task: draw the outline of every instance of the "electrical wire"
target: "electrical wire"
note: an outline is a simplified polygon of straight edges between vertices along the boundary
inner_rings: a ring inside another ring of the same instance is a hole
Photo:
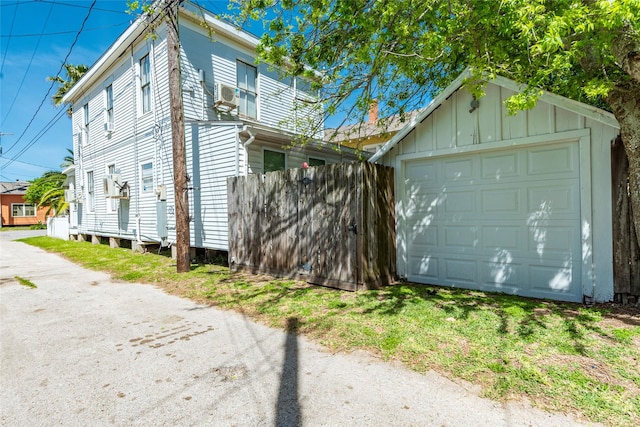
[[[83,21],[79,30],[67,54],[62,62],[62,64],[56,75],[59,75],[63,69],[76,44],[93,9],[97,1],[98,0],[93,0],[86,16]],[[52,80],[48,90],[24,130],[16,141],[6,152],[8,152],[18,144],[27,131],[41,109],[44,103],[49,97],[51,91],[56,82]],[[23,153],[34,144],[38,140],[32,139],[20,153],[12,158],[13,161],[18,158],[21,153]]]
[[[9,32],[9,36],[7,42],[7,43],[0,67],[0,75],[3,75],[3,72],[6,56],[9,49],[9,45],[11,41],[11,36],[13,32],[13,29],[15,21],[17,14],[18,7],[18,3],[16,3],[12,20]]]
[[[22,88],[32,64],[35,56],[38,50],[40,43],[42,39],[42,35],[39,37],[28,65],[23,75],[22,79],[11,104],[8,109],[3,120],[2,121],[0,126],[4,126],[4,124],[9,116],[14,105]],[[52,12],[54,3],[52,3],[43,25],[42,30],[43,31],[45,30],[49,20]]]
[[[77,31],[59,31],[61,32],[41,33],[28,34],[8,35],[0,35],[0,38],[14,38],[12,39],[21,38],[36,37],[61,35],[74,33]],[[98,30],[102,30],[115,27],[123,26],[130,23],[130,21],[123,21],[119,23],[106,26],[90,28],[84,29],[84,32],[94,31]]]
[[[0,170],[3,170],[15,161],[29,149],[45,135],[66,113],[66,109],[61,109],[38,133],[32,140],[15,155],[6,163],[0,167]]]

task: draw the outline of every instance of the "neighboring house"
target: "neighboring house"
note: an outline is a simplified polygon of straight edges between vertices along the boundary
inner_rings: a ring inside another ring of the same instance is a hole
[[[16,181],[14,182],[0,182],[1,226],[22,226],[39,224],[46,224],[46,214],[47,208],[37,208],[36,204],[25,202],[24,196],[30,184],[29,182]]]
[[[302,148],[284,149],[298,132],[306,114],[323,114],[310,108],[316,98],[307,81],[300,79],[282,80],[279,71],[264,64],[256,65],[255,54],[258,38],[216,18],[212,14],[189,2],[183,2],[180,8],[179,25],[187,165],[189,180],[188,196],[191,221],[191,246],[219,250],[228,249],[227,177],[298,167],[304,162],[314,165],[339,162],[356,156],[338,153],[326,144],[311,141]],[[73,186],[68,198],[77,203],[77,231],[80,236],[110,237],[118,245],[118,239],[131,240],[134,244],[157,243],[170,246],[175,240],[175,214],[166,32],[164,23],[155,29],[156,37],[150,37],[144,19],[138,19],[128,28],[65,96],[62,101],[72,103],[75,168]],[[295,113],[298,120],[290,120]]]
[[[499,77],[488,83],[478,105],[463,87],[466,71],[429,104],[425,110],[374,154],[369,160],[395,167],[397,227],[398,275],[416,282],[504,292],[526,296],[573,301],[608,301],[613,299],[611,167],[611,143],[619,135],[619,126],[613,115],[602,110],[549,93],[544,94],[533,109],[509,116],[503,101],[520,88],[514,81]]]
[[[413,111],[407,112],[404,116],[394,115],[390,117],[380,118],[378,101],[373,101],[370,107],[367,121],[354,124],[346,125],[336,128],[327,128],[325,131],[325,138],[350,148],[362,150],[367,153],[372,153],[376,151],[386,142],[418,115],[421,111]]]

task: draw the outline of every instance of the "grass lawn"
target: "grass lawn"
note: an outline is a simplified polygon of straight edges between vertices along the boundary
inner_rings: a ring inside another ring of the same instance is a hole
[[[434,370],[456,381],[467,381],[481,387],[484,396],[500,401],[525,398],[538,407],[549,411],[569,413],[580,419],[612,426],[640,426],[640,309],[606,304],[590,307],[574,304],[523,298],[501,294],[410,284],[399,284],[376,291],[345,292],[284,279],[232,273],[222,265],[193,265],[189,273],[177,275],[173,259],[154,254],[135,254],[127,249],[112,249],[105,245],[66,241],[45,237],[22,239],[28,243],[62,255],[88,268],[109,272],[116,279],[154,284],[169,293],[226,309],[238,311],[267,325],[282,328],[294,324],[299,332],[335,351],[368,350],[386,360],[396,360],[419,372]]]

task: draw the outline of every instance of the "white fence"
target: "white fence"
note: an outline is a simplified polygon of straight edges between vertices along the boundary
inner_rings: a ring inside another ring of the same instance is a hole
[[[47,236],[52,237],[59,238],[65,240],[69,240],[69,218],[65,216],[66,217],[47,217]]]

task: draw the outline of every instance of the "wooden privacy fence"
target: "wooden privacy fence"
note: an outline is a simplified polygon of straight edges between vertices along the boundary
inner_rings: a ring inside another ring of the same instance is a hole
[[[229,246],[229,264],[232,271],[242,270],[288,277],[302,275],[309,282],[349,290],[372,289],[390,283],[395,275],[396,260],[393,168],[368,163],[343,163],[304,169],[293,169],[257,175],[228,178]]]

